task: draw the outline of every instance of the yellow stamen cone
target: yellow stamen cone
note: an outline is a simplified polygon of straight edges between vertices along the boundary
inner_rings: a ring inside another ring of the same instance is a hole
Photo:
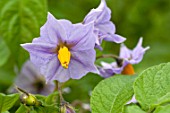
[[[71,54],[67,47],[63,46],[62,48],[61,46],[58,52],[58,58],[62,66],[67,69],[70,62]]]

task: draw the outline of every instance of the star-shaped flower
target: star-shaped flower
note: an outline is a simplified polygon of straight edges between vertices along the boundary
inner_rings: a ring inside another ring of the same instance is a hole
[[[46,81],[50,81],[57,80],[60,82],[64,82],[70,79],[70,78],[75,79],[79,79],[85,75],[89,72],[98,73],[98,71],[94,64],[96,55],[94,48],[95,44],[95,40],[93,32],[93,23],[85,24],[87,25],[79,24],[72,24],[70,21],[66,20],[58,20],[54,18],[52,14],[48,13],[48,15],[47,22],[41,27],[40,36],[39,38],[35,38],[31,43],[22,44],[21,46],[29,52],[31,61],[40,69],[41,74],[45,75]]]
[[[143,38],[140,38],[136,47],[132,50],[128,49],[123,43],[121,46],[120,50],[120,54],[119,56],[121,60],[122,58],[122,65],[118,65],[118,63],[114,62],[113,62],[110,64],[105,62],[101,62],[102,67],[98,67],[99,71],[100,71],[100,75],[104,77],[105,78],[109,77],[115,74],[120,74],[131,75],[135,74],[135,72],[133,68],[132,64],[137,64],[142,61],[143,57],[143,56],[145,53],[150,47],[148,46],[144,48],[143,46],[142,48],[142,44]]]
[[[144,48],[145,47],[142,47],[143,38],[140,38],[137,45],[136,46],[133,50],[128,49],[124,44],[121,44],[120,53],[119,57],[125,59],[126,60],[131,64],[137,64],[142,61],[143,57],[144,53],[145,55],[145,51],[146,51],[151,47],[148,46]]]
[[[118,43],[121,43],[125,41],[126,39],[123,37],[119,35],[115,34],[116,30],[115,25],[110,21],[111,17],[111,11],[107,6],[105,0],[101,0],[101,2],[99,6],[97,7],[99,8],[93,9],[88,13],[83,22],[85,24],[92,22],[94,22],[94,32],[96,40],[96,46],[94,46],[101,50],[103,48],[99,45],[102,43],[102,40],[110,41]]]

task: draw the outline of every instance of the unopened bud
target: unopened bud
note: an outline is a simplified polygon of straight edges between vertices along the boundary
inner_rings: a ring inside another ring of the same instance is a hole
[[[74,109],[71,105],[67,103],[63,103],[60,108],[60,113],[76,113],[74,110]]]
[[[41,104],[41,102],[37,100],[37,99],[34,95],[30,94],[27,94],[23,93],[20,97],[21,102],[26,105],[29,106],[40,106]]]
[[[39,101],[38,100],[35,96],[18,87],[16,86],[15,85],[16,90],[21,93],[20,99],[22,103],[28,106],[42,106],[42,103]]]

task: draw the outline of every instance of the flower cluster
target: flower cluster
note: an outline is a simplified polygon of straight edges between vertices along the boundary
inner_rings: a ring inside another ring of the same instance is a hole
[[[119,61],[110,63],[110,64],[105,62],[101,62],[102,67],[98,67],[100,71],[100,75],[105,78],[109,77],[115,74],[120,74],[131,75],[135,74],[132,64],[137,64],[142,61],[144,53],[145,53],[145,51],[149,49],[149,46],[145,48],[142,47],[142,44],[143,38],[140,38],[138,43],[136,47],[132,50],[128,49],[124,44],[121,44],[120,52],[119,57],[120,58]],[[122,63],[119,63],[120,62]]]
[[[41,74],[45,76],[47,82],[51,81],[56,80],[60,82],[65,82],[71,78],[74,79],[79,79],[86,75],[89,72],[101,74],[104,77],[108,77],[114,74],[123,73],[126,71],[126,67],[128,68],[132,68],[131,64],[139,63],[142,59],[143,55],[148,48],[142,48],[141,44],[143,43],[141,38],[136,48],[132,51],[128,49],[125,45],[121,45],[120,59],[122,59],[121,65],[119,65],[115,62],[108,64],[102,61],[102,67],[97,68],[94,63],[95,63],[96,55],[95,48],[102,50],[101,44],[103,40],[110,41],[117,43],[122,43],[127,39],[115,33],[116,29],[114,24],[110,21],[111,17],[111,10],[107,6],[105,0],[101,0],[100,5],[96,9],[92,9],[85,17],[82,23],[73,24],[68,20],[63,19],[57,20],[52,14],[48,13],[47,20],[45,24],[41,27],[40,32],[40,37],[33,39],[32,43],[21,44],[21,46],[30,53],[30,59],[34,65],[38,67]]]

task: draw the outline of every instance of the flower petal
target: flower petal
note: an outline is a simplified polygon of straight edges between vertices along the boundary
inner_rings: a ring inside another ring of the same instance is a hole
[[[101,33],[104,35],[107,34],[114,34],[115,33],[115,29],[116,29],[114,24],[110,21],[108,21],[106,22],[101,24],[95,25],[95,29],[96,27],[100,32]]]
[[[119,56],[120,58],[127,59],[131,58],[132,51],[127,48],[124,44],[121,44]]]
[[[60,23],[66,32],[67,37],[67,39],[66,38],[66,37],[60,37],[65,39],[61,39],[65,42],[65,41],[70,39],[68,39],[69,36],[70,38],[70,36],[72,32],[71,32],[73,28],[73,24],[68,20],[62,19],[57,21],[60,22]]]
[[[104,69],[110,69],[114,67],[110,64],[102,61],[101,64]]]
[[[111,16],[111,14],[110,16],[111,12],[109,8],[107,6],[105,0],[101,0],[101,2],[99,6],[97,7],[99,8],[93,9],[89,12],[85,18],[83,23],[87,24],[88,23],[94,21],[95,25],[100,24],[98,23],[103,23],[109,20],[110,20]]]
[[[86,16],[83,22],[83,24],[86,24],[96,20],[98,16],[98,14],[99,16],[102,11],[103,10],[100,10],[92,9]]]
[[[52,38],[51,40],[48,34],[47,25],[49,23],[46,22],[40,29],[40,37],[33,41],[36,41],[34,42],[48,43],[54,43]]]
[[[68,69],[63,68],[60,64],[59,68],[58,68],[56,73],[53,79],[56,80],[58,80],[60,82],[65,82],[70,79],[70,71],[73,71],[68,68]]]
[[[98,69],[100,73],[99,75],[102,77],[107,78],[114,75],[113,71],[111,70],[113,69],[105,69],[102,67],[98,67]]]
[[[53,56],[53,60],[52,58],[49,63],[48,63],[42,67],[40,68],[44,69],[40,71],[45,75],[46,81],[48,84],[50,81],[57,80],[60,82],[64,82],[68,80],[69,80],[70,76],[68,75],[70,75],[69,71],[70,71],[68,67],[68,69],[64,69],[61,65],[57,57],[58,56],[54,57]]]
[[[69,69],[71,70],[70,73],[70,77],[74,79],[78,79],[87,74],[88,72],[99,73],[95,65],[94,66],[95,56],[95,50],[94,49],[90,50],[87,50],[75,52],[72,52],[71,50],[72,58],[69,65]]]
[[[95,44],[95,36],[93,32],[93,23],[89,23],[91,24],[82,25],[84,24],[76,24],[74,25],[72,30],[71,35],[69,38],[68,44],[69,44],[73,45],[71,49],[73,51],[86,50],[94,48]]]
[[[145,48],[142,47],[142,44],[143,38],[140,38],[136,47],[133,49],[132,54],[132,58],[131,62],[130,60],[131,64],[136,64],[140,62],[141,62],[142,58],[143,60],[143,56],[145,53],[145,51],[149,49],[149,46]]]
[[[104,23],[110,20],[111,18],[111,10],[107,7],[106,2],[105,0],[101,0],[101,2],[99,6],[96,10],[102,10],[101,14],[99,15],[98,16],[97,21],[96,19],[96,23]]]
[[[125,41],[127,39],[119,35],[115,34],[111,34],[111,35],[105,38],[104,39],[104,40],[109,41],[116,42],[117,43],[121,43]]]
[[[27,43],[25,44],[21,44],[22,47],[29,52],[30,52],[30,58],[32,62],[33,63],[37,66],[39,67],[43,64],[45,64],[54,56],[56,55],[53,53],[54,48],[55,50],[55,45],[46,43],[47,44],[43,43]]]
[[[47,26],[46,24],[47,29],[46,33],[47,32],[50,39],[50,40],[56,44],[57,44],[62,41],[63,42],[65,41],[62,39],[67,39],[67,37],[66,32],[64,28],[60,22],[59,20],[55,19],[55,17],[50,13],[48,13],[47,22]]]

